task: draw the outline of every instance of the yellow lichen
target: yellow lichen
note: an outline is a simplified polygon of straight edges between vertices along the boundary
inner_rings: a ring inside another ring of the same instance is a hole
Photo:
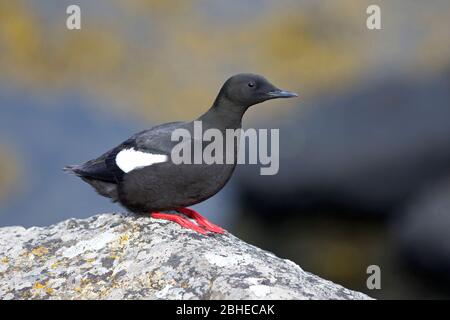
[[[40,257],[48,253],[48,249],[44,247],[40,246],[39,247],[33,248],[31,251],[33,255]]]
[[[126,234],[122,235],[119,238],[119,244],[120,246],[124,246],[128,241],[129,240],[129,236]]]
[[[53,294],[54,291],[53,288],[49,287],[45,287],[44,291],[49,295]]]
[[[36,282],[34,283],[32,287],[32,289],[36,290],[37,291],[42,291],[48,295],[49,295],[53,294],[54,290],[54,289],[48,286],[48,281],[44,282],[46,283]]]
[[[32,287],[33,289],[38,290],[45,288],[45,285],[42,284],[38,282],[35,282]]]
[[[0,263],[5,264],[7,264],[9,261],[8,257],[4,256],[0,261]]]

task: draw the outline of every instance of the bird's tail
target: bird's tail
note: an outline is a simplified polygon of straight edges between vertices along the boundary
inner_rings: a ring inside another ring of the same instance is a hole
[[[81,175],[81,169],[79,165],[70,165],[63,167],[63,169],[62,170],[70,174],[73,174],[79,176]]]

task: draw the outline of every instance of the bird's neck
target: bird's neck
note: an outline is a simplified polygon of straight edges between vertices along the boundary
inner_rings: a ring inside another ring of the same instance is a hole
[[[211,108],[205,113],[196,120],[198,121],[202,121],[204,128],[216,128],[222,131],[229,129],[236,129],[241,128],[242,118],[247,108],[243,106],[235,104],[225,97],[219,94]]]

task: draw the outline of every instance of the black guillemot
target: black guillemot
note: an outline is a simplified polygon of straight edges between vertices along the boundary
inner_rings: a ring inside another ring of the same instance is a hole
[[[206,200],[218,192],[227,183],[235,168],[236,163],[210,164],[174,164],[171,160],[171,151],[178,142],[171,139],[174,130],[183,129],[193,132],[193,121],[191,122],[173,122],[160,125],[136,134],[116,147],[97,158],[80,165],[66,166],[64,170],[76,175],[92,186],[99,194],[119,203],[130,211],[141,214],[149,212],[152,218],[174,221],[183,227],[204,234],[208,231],[216,233],[224,233],[223,229],[213,224],[193,210],[186,207]],[[214,128],[224,133],[226,129],[240,129],[244,112],[251,106],[271,99],[297,97],[295,93],[278,89],[263,77],[255,74],[239,74],[230,78],[225,82],[211,108],[196,120],[202,122],[204,128]],[[160,212],[174,210],[196,221],[196,224],[180,215]]]

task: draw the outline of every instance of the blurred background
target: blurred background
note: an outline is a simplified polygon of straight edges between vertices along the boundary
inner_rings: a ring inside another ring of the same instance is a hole
[[[235,73],[250,72],[262,74],[280,87],[301,93],[301,99],[269,102],[250,109],[244,120],[244,127],[280,128],[280,170],[277,176],[260,176],[258,166],[240,166],[225,190],[196,208],[206,216],[246,241],[296,262],[306,270],[377,298],[450,298],[450,2],[446,0],[418,1],[291,0],[275,1],[156,0],[0,1],[0,225],[43,226],[73,217],[81,218],[104,212],[124,210],[100,197],[85,183],[60,171],[64,165],[80,163],[97,156],[140,130],[161,122],[192,119],[209,107],[224,80]],[[382,9],[382,30],[371,31],[366,28],[366,8],[376,2]],[[82,30],[69,31],[66,27],[66,7],[77,3],[81,8]],[[368,290],[366,268],[373,263],[381,267],[381,290]]]

